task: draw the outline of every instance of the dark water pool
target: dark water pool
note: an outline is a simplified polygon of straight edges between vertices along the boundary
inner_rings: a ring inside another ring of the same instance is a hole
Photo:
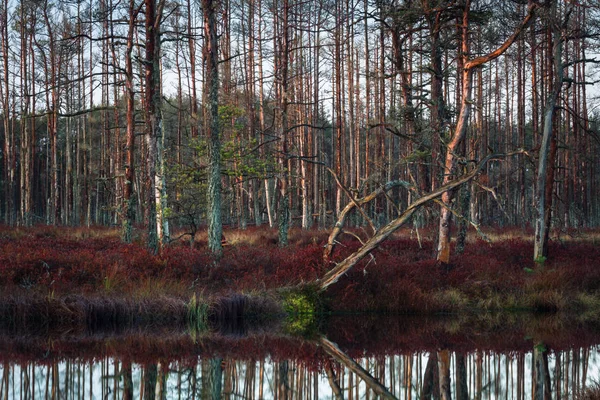
[[[292,331],[285,323],[267,327],[236,325],[237,329],[214,327],[205,332],[180,331],[148,326],[125,330],[109,329],[90,332],[22,332],[0,329],[0,399],[324,399],[425,398],[486,399],[575,398],[600,380],[599,358],[600,330],[595,324],[579,322],[576,317],[521,315],[495,315],[428,317],[397,317],[365,315],[333,317],[304,332]]]

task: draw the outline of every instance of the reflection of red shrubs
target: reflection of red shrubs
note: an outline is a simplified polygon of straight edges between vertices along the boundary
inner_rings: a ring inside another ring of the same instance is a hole
[[[176,360],[180,364],[193,366],[198,360],[215,357],[238,360],[263,360],[267,357],[274,361],[295,360],[312,369],[320,368],[332,359],[318,345],[318,340],[307,340],[283,334],[277,325],[263,326],[259,329],[230,335],[214,330],[198,338],[190,335],[182,324],[172,322],[168,324],[154,324],[149,327],[140,326],[123,329],[114,326],[103,329],[76,331],[67,330],[45,331],[13,331],[0,328],[0,363],[9,362],[15,364],[33,362],[45,365],[58,360],[75,359],[81,362],[97,360],[104,357],[116,357],[123,361],[130,361],[139,363]],[[412,316],[383,317],[371,314],[360,316],[333,316],[324,323],[323,334],[349,356],[355,359],[436,351],[442,349],[465,353],[477,351],[503,353],[512,355],[529,353],[537,343],[544,343],[553,353],[598,345],[597,327],[547,315],[523,314],[490,317],[473,315],[468,317],[444,316]]]

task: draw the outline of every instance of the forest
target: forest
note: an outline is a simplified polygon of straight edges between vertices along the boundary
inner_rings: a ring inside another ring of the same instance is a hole
[[[0,7],[0,120],[1,161],[0,216],[5,225],[121,226],[123,241],[130,242],[138,229],[147,232],[147,246],[157,252],[174,239],[207,229],[209,249],[220,255],[223,225],[244,229],[249,225],[279,227],[279,244],[285,247],[290,225],[304,229],[349,226],[371,230],[374,240],[401,218],[416,228],[436,226],[438,261],[449,262],[453,219],[461,232],[470,227],[518,227],[535,229],[535,261],[546,258],[549,229],[569,230],[596,227],[600,219],[599,76],[600,4],[594,0],[571,1],[407,0],[186,0],[102,1],[2,0]]]

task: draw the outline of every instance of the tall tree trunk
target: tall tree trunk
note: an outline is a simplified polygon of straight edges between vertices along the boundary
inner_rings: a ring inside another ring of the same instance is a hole
[[[467,372],[467,367],[466,358],[464,354],[456,351],[456,374],[457,378],[456,387],[456,400],[469,400]]]
[[[20,166],[20,219],[22,224],[26,226],[31,225],[33,221],[32,208],[32,154],[34,150],[32,146],[33,129],[35,117],[29,115],[31,109],[30,104],[34,99],[30,98],[29,85],[33,84],[29,79],[28,60],[30,56],[28,50],[31,39],[28,33],[26,9],[21,7],[20,30],[21,52],[21,78],[22,82],[21,87],[21,121]]]
[[[202,7],[204,20],[206,80],[205,88],[207,101],[205,105],[208,118],[205,122],[208,142],[209,163],[207,201],[208,207],[208,247],[217,258],[222,255],[222,246],[221,242],[222,236],[221,195],[221,173],[220,169],[221,159],[220,151],[219,96],[218,41],[216,19],[216,14],[219,1],[202,0]]]
[[[335,125],[335,144],[334,148],[335,156],[335,173],[341,179],[343,179],[342,170],[342,145],[343,129],[342,106],[342,64],[343,64],[341,52],[342,44],[342,8],[341,4],[342,0],[336,0],[336,10],[335,45],[335,54],[334,63],[335,67],[334,74],[335,78],[334,83]],[[335,215],[338,216],[341,210],[342,188],[338,185],[335,190]]]
[[[165,234],[164,210],[166,206],[164,202],[164,196],[162,155],[162,139],[163,131],[162,122],[160,60],[161,55],[160,44],[160,29],[164,0],[145,0],[146,22],[145,20],[146,39],[145,58],[145,104],[147,159],[146,173],[147,201],[148,248],[155,253],[160,251],[168,238]]]
[[[262,6],[262,1],[258,0],[257,7],[258,13],[258,32],[256,40],[257,44],[258,59],[257,63],[258,69],[258,77],[259,91],[258,95],[260,135],[261,141],[265,140],[266,127],[265,116],[265,106],[264,83],[263,62],[262,31],[263,27]],[[275,217],[272,204],[272,201],[271,178],[267,175],[272,172],[269,170],[265,170],[264,189],[265,187],[265,200],[269,227],[273,228],[275,223]],[[261,155],[266,156],[266,145],[261,147]]]
[[[279,97],[277,100],[279,105],[277,126],[278,134],[280,141],[280,150],[281,154],[279,160],[281,172],[280,187],[280,197],[278,221],[278,243],[280,247],[284,247],[288,245],[288,235],[290,220],[290,200],[289,193],[290,175],[289,166],[286,162],[288,151],[288,78],[290,45],[289,32],[289,5],[288,0],[283,0],[283,10],[281,32],[281,37],[278,41],[278,58],[275,62],[277,66],[276,69],[276,77],[279,88]]]
[[[140,9],[135,9],[135,0],[129,0],[129,17],[127,39],[127,45],[125,55],[125,78],[126,114],[126,156],[125,175],[124,196],[122,211],[124,214],[122,232],[122,240],[126,243],[131,243],[132,239],[132,230],[134,219],[135,205],[134,189],[135,169],[135,98],[133,68],[132,62],[133,36],[136,19]]]
[[[121,369],[121,375],[123,379],[123,400],[134,400],[134,391],[132,375],[132,367],[131,362],[123,362]]]
[[[538,161],[535,200],[534,198],[536,220],[535,221],[534,252],[533,258],[535,262],[543,263],[547,256],[548,233],[551,209],[551,198],[553,182],[554,168],[550,167],[554,164],[555,150],[551,151],[552,147],[554,127],[553,122],[557,108],[557,104],[563,84],[563,76],[562,51],[563,45],[559,23],[556,19],[557,4],[554,0],[551,4],[552,54],[553,67],[552,88],[549,93],[544,110],[542,140],[540,147]]]
[[[156,363],[151,364],[147,364],[143,370],[143,400],[156,400],[156,387],[158,375],[158,367]]]
[[[195,139],[198,137],[198,106],[196,84],[196,43],[195,38],[196,32],[192,30],[194,25],[192,22],[192,11],[191,6],[192,0],[187,0],[188,36],[190,60],[191,98],[190,96],[191,110],[191,137]]]
[[[8,0],[4,0],[0,12],[0,37],[2,53],[2,64],[3,70],[2,83],[0,87],[0,92],[3,96],[1,100],[2,104],[2,109],[4,133],[3,159],[4,163],[3,169],[4,187],[4,205],[5,209],[4,219],[4,223],[10,225],[14,224],[15,176],[14,149],[15,145],[11,122],[10,95],[9,64],[9,42],[8,19]]]
[[[438,367],[439,379],[439,384],[440,400],[452,400],[451,394],[450,361],[450,351],[446,349],[437,352]]]
[[[461,31],[461,41],[462,73],[461,103],[460,112],[453,135],[447,145],[444,166],[444,177],[442,182],[444,186],[454,179],[456,172],[455,168],[461,144],[466,136],[472,101],[471,96],[473,81],[473,73],[475,69],[500,56],[508,49],[533,20],[537,6],[533,3],[530,4],[527,16],[513,34],[500,46],[492,52],[468,61],[469,49],[469,15],[471,0],[466,0],[463,11]],[[448,191],[443,194],[441,199],[444,205],[442,208],[439,221],[437,259],[440,264],[447,266],[450,262],[451,218],[450,206],[452,208],[453,193]]]
[[[50,75],[47,79],[48,86],[47,88],[50,92],[51,99],[47,125],[50,142],[51,156],[51,163],[50,167],[51,173],[51,187],[49,217],[50,224],[56,224],[60,222],[59,184],[58,181],[58,148],[57,127],[58,101],[57,86],[59,83],[57,77],[57,69],[60,69],[59,60],[56,54],[55,38],[52,26],[49,19],[48,10],[49,6],[46,0],[43,9],[43,15],[48,35]]]
[[[447,145],[444,166],[444,176],[442,182],[443,186],[447,184],[452,180],[455,173],[456,158],[460,155],[459,150],[462,143],[466,136],[470,112],[473,72],[473,68],[467,68],[466,63],[469,52],[469,35],[468,28],[469,24],[470,0],[466,0],[463,11],[463,15],[461,29],[461,47],[460,56],[461,60],[460,64],[464,67],[459,70],[462,80],[460,113],[456,125],[455,131],[450,141]],[[437,260],[443,265],[448,265],[450,261],[451,219],[451,213],[450,208],[452,207],[453,193],[448,191],[443,194],[441,199],[444,205],[441,210],[440,217],[438,235],[438,249]]]

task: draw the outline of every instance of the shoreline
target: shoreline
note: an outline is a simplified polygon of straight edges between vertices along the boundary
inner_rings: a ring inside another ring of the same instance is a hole
[[[121,244],[117,229],[99,228],[90,229],[43,227],[12,229],[0,226],[0,319],[19,321],[34,320],[44,324],[74,321],[104,321],[108,323],[165,320],[175,323],[197,323],[208,318],[234,319],[242,315],[268,316],[286,314],[369,312],[428,315],[439,313],[469,313],[507,311],[529,311],[576,314],[583,321],[600,320],[600,248],[597,233],[593,231],[562,241],[556,240],[551,243],[551,258],[541,267],[530,261],[532,245],[524,231],[489,231],[497,237],[491,244],[472,237],[462,255],[455,255],[451,268],[439,268],[431,257],[433,242],[424,230],[418,240],[405,229],[374,251],[372,259],[363,261],[323,293],[318,293],[314,284],[331,267],[322,260],[322,251],[328,232],[294,230],[289,248],[279,248],[273,240],[277,231],[267,229],[226,232],[229,244],[222,259],[216,264],[200,240],[194,249],[182,244],[171,245],[162,255],[152,255],[139,244]],[[357,247],[357,242],[349,239],[338,245],[333,259],[342,259]]]

